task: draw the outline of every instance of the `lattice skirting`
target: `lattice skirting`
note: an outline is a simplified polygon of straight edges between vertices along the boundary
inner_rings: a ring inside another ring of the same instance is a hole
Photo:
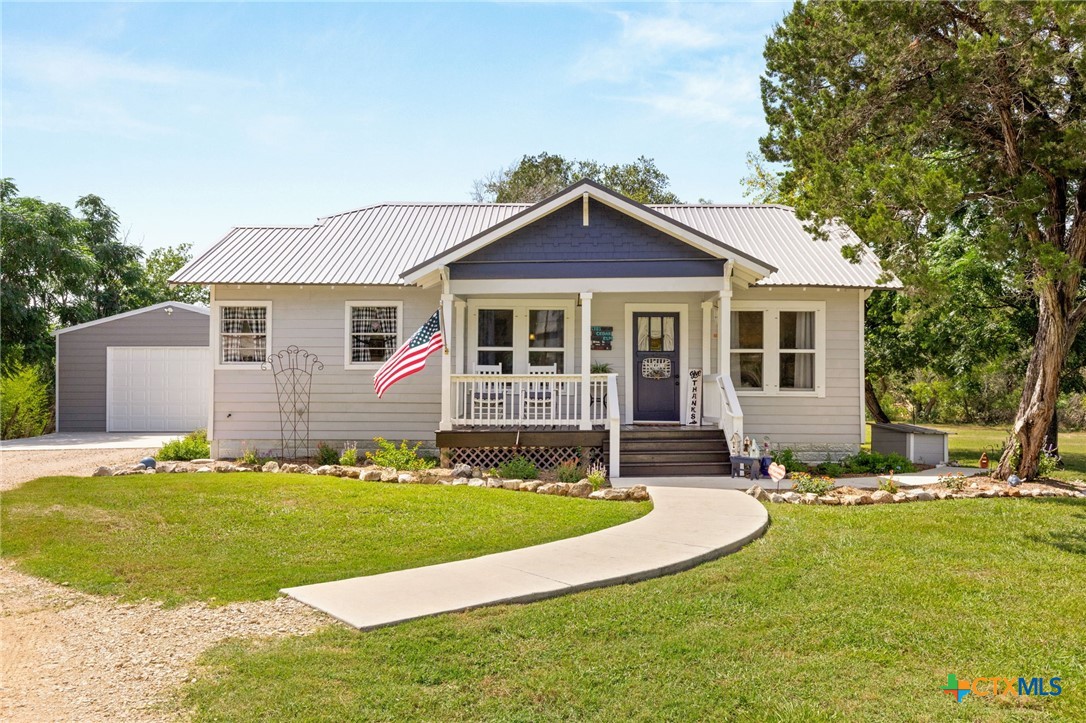
[[[579,459],[581,464],[589,464],[603,458],[603,452],[601,447],[579,447],[566,446],[562,447],[454,447],[441,450],[443,461],[450,465],[465,464],[485,470],[498,467],[505,462],[517,456],[524,456],[541,469],[551,469],[562,463],[572,459]]]

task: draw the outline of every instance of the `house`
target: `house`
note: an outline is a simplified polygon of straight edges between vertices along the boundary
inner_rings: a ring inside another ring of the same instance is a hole
[[[248,445],[263,451],[280,448],[280,412],[273,380],[262,364],[268,355],[292,344],[318,356],[324,367],[312,376],[308,420],[310,441],[366,443],[373,436],[421,441],[439,447],[448,459],[487,467],[516,452],[548,464],[577,455],[606,458],[613,475],[725,473],[729,468],[728,442],[750,436],[819,460],[855,452],[864,438],[864,301],[872,289],[895,286],[868,250],[855,265],[841,257],[840,246],[860,242],[847,227],[834,226],[825,240],[812,236],[789,208],[776,205],[644,205],[584,179],[536,204],[387,203],[329,216],[310,226],[236,228],[173,277],[173,283],[210,286],[212,323],[211,409],[207,427],[215,455],[235,455]],[[377,399],[371,377],[382,362],[439,308],[449,350]]]
[[[53,331],[56,349],[56,428],[58,432],[184,432],[203,426],[208,418],[209,378],[211,366],[209,347],[209,312],[207,308],[176,302],[165,302]]]

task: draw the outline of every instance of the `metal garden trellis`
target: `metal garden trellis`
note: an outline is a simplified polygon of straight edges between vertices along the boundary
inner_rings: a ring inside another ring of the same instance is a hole
[[[281,459],[296,459],[309,456],[310,431],[309,426],[309,410],[312,376],[315,371],[322,370],[324,366],[317,356],[291,344],[277,353],[270,355],[262,365],[262,369],[271,368],[275,382],[279,409],[281,432]]]

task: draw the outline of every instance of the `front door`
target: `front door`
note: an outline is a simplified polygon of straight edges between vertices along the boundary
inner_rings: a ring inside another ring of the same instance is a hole
[[[680,421],[679,313],[634,312],[633,317],[634,368],[630,370],[634,377],[634,420],[674,422]]]

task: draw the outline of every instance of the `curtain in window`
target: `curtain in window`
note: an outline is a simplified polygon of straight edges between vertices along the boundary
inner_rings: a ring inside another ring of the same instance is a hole
[[[792,388],[799,389],[814,389],[814,371],[815,355],[813,351],[815,347],[814,335],[815,331],[815,313],[808,311],[803,312],[781,312],[781,349],[812,350],[811,353],[782,354],[782,361],[784,356],[793,357],[789,361],[794,360],[794,374]],[[782,378],[782,388],[787,380]]]
[[[396,351],[397,333],[397,307],[389,306],[367,306],[363,307],[351,307],[351,362],[384,362]]]

